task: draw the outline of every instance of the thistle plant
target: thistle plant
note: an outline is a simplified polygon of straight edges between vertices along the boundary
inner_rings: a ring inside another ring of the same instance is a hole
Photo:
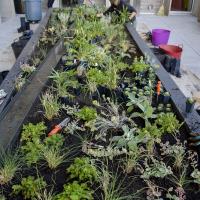
[[[181,140],[177,140],[177,143],[173,145],[170,145],[169,142],[167,142],[164,144],[161,143],[160,146],[161,144],[161,151],[163,152],[160,154],[168,157],[172,157],[174,161],[174,166],[176,169],[180,169],[184,163],[183,163],[186,153],[186,148],[185,143],[183,144],[179,141]]]
[[[106,147],[103,146],[90,143],[84,142],[82,147],[82,151],[86,154],[90,156],[92,156],[96,158],[110,158],[108,159],[113,160],[114,157],[126,154],[128,153],[126,148],[122,148],[114,147],[109,145]]]
[[[158,116],[155,114],[154,115],[154,110],[152,106],[151,106],[149,101],[148,101],[146,97],[142,96],[138,98],[137,99],[133,93],[131,93],[127,92],[126,94],[128,95],[129,101],[126,105],[128,108],[127,110],[130,114],[134,109],[135,106],[141,110],[141,113],[137,112],[132,113],[130,117],[133,118],[139,117],[144,119],[145,120],[145,124],[148,125],[149,123],[149,119],[154,119]]]
[[[9,151],[11,150],[5,151],[2,150],[0,154],[0,185],[8,184],[13,179],[16,174],[20,169],[22,164],[21,163],[22,160],[21,159],[19,152],[14,152],[16,153]]]
[[[58,101],[58,97],[52,93],[50,92],[52,91],[46,91],[42,96],[41,98],[41,102],[44,109],[44,115],[48,120],[52,120],[52,118],[58,116],[59,114],[60,108],[61,110],[61,105]]]
[[[168,166],[167,168],[166,164],[162,161],[159,161],[153,158],[152,157],[150,162],[149,164],[148,159],[145,159],[144,166],[145,164],[145,168],[143,172],[142,173],[141,178],[146,179],[144,180],[151,178],[149,177],[164,178],[166,176],[173,174],[173,171],[172,173],[171,167]]]
[[[198,184],[199,186],[200,184],[200,171],[197,169],[193,169],[195,170],[191,173],[191,177],[194,179],[194,183]]]
[[[109,97],[108,100],[107,98],[108,102],[104,107],[101,112],[97,117],[94,123],[94,129],[98,130],[99,131],[99,135],[96,136],[96,139],[105,137],[106,134],[109,129],[116,129],[114,130],[121,129],[124,125],[128,124],[132,124],[130,125],[135,126],[135,123],[128,117],[126,115],[125,111],[121,111],[120,109],[120,105],[118,105],[118,103],[110,101]]]

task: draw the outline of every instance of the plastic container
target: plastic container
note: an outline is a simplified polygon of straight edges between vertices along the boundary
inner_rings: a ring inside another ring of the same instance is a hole
[[[159,48],[164,51],[167,55],[169,55],[174,58],[179,59],[181,59],[181,55],[182,55],[183,48],[182,46],[172,45],[160,45]]]
[[[169,40],[170,35],[170,31],[165,29],[153,29],[152,32],[152,43],[154,46],[158,46],[162,44],[167,44]]]
[[[25,9],[26,19],[31,22],[39,22],[41,20],[42,16],[42,9],[41,0],[25,0]]]

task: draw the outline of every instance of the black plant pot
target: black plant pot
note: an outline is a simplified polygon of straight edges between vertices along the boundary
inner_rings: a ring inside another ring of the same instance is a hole
[[[196,103],[192,103],[186,102],[186,113],[191,113],[193,111],[194,107],[194,104]]]
[[[170,96],[163,96],[163,102],[164,104],[168,104],[170,100]]]
[[[107,97],[111,97],[112,96],[111,92],[108,88],[101,86],[98,87],[98,91],[100,95],[100,96],[105,95]]]
[[[59,97],[59,99],[58,99],[61,104],[72,106],[74,105],[74,101],[72,100],[68,97]]]
[[[79,88],[74,88],[73,91],[76,96],[80,96],[81,92],[81,89]]]

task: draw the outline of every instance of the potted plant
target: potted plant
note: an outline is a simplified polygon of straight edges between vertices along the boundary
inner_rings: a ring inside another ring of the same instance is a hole
[[[187,98],[186,103],[186,113],[191,113],[193,111],[195,103],[195,100],[192,98]]]

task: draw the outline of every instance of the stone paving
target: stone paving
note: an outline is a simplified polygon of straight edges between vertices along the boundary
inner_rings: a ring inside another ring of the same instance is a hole
[[[182,45],[183,47],[183,52],[181,62],[181,66],[182,78],[177,78],[173,76],[172,77],[184,94],[185,96],[190,97],[192,96],[196,98],[200,98],[200,23],[197,22],[197,18],[190,15],[168,16],[163,17],[152,15],[140,15],[138,18],[138,27],[137,25],[138,32],[146,32],[155,28],[163,28],[171,30],[171,34],[169,44]]]

